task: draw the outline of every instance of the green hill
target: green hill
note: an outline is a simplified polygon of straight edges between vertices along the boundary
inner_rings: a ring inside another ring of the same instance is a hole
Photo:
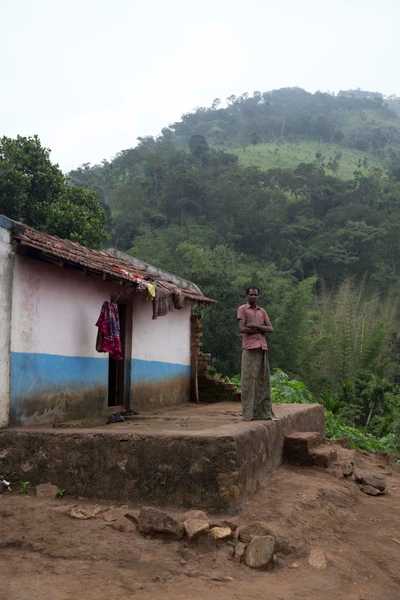
[[[320,154],[320,160],[326,165],[332,165],[326,169],[341,179],[346,180],[351,179],[356,169],[366,172],[371,168],[378,168],[385,169],[384,161],[371,154],[354,149],[348,148],[332,143],[321,143],[314,141],[301,140],[292,142],[273,142],[240,148],[230,147],[223,148],[226,152],[234,153],[238,157],[240,164],[247,166],[255,166],[265,170],[278,168],[285,169],[293,169],[301,163],[311,163],[316,161],[316,157]],[[339,164],[336,172],[335,168],[335,159],[338,155],[341,159],[336,159]]]
[[[173,140],[177,147],[187,149],[190,138],[195,135],[204,137],[212,147],[225,149],[238,155],[244,165],[254,164],[264,169],[273,167],[290,168],[304,161],[314,161],[316,152],[321,152],[329,161],[338,151],[342,153],[338,175],[347,180],[357,168],[363,167],[366,159],[369,166],[387,168],[400,164],[400,121],[399,112],[400,100],[396,98],[385,99],[381,94],[353,90],[343,91],[336,95],[317,93],[311,94],[299,88],[285,88],[264,93],[254,92],[252,96],[245,94],[239,97],[232,96],[227,99],[227,106],[222,109],[219,99],[215,100],[210,108],[201,108],[182,116],[181,120],[162,130],[162,138]],[[251,159],[247,149],[253,145],[258,146]]]

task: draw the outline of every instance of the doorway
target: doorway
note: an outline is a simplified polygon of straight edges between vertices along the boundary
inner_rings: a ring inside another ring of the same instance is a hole
[[[113,408],[129,408],[130,402],[130,376],[132,329],[132,309],[129,302],[122,300],[117,302],[119,315],[120,327],[120,335],[123,360],[117,360],[109,357],[108,374],[108,407]]]

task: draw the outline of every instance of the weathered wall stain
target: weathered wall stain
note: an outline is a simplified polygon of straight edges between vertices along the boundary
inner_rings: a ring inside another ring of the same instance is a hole
[[[165,381],[152,382],[144,383],[145,382],[136,383],[132,380],[131,395],[131,399],[132,407],[142,410],[174,405],[188,401],[190,396],[190,375],[183,377],[178,377]]]
[[[92,388],[78,388],[73,390],[63,391],[58,390],[42,392],[14,399],[10,406],[10,425],[14,426],[23,425],[31,425],[37,423],[42,423],[91,417],[100,415],[105,413],[107,409],[107,398],[108,392],[106,386],[97,386]]]

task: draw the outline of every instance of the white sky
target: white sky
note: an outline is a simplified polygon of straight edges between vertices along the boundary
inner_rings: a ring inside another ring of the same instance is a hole
[[[85,162],[97,163],[135,145],[137,136],[156,135],[165,126],[179,119],[182,114],[200,106],[210,106],[214,98],[292,86],[298,86],[312,92],[359,88],[400,96],[398,65],[400,54],[400,36],[397,31],[400,20],[400,0],[220,0],[10,0],[0,0],[0,135],[10,136],[38,134],[43,144],[52,150],[52,158],[65,172]]]

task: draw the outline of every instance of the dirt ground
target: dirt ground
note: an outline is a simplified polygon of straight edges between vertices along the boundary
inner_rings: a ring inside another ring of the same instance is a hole
[[[62,499],[40,500],[33,493],[28,496],[20,495],[19,490],[0,495],[0,599],[5,600],[123,600],[127,599],[144,600],[229,600],[238,599],[271,600],[400,600],[400,466],[362,452],[355,452],[354,457],[359,468],[386,476],[388,492],[384,495],[376,497],[364,495],[352,479],[337,479],[329,469],[284,465],[266,480],[257,493],[234,519],[240,525],[256,520],[266,521],[275,532],[285,536],[291,546],[291,554],[277,554],[272,571],[253,570],[233,560],[231,546],[224,541],[216,541],[207,535],[193,542],[147,537],[136,531],[120,531],[114,524],[104,520],[104,512],[89,520],[72,519],[70,512],[74,505],[92,507],[95,503],[66,495]],[[319,569],[307,563],[311,550],[323,550],[327,560],[327,568]],[[210,516],[214,522],[222,521],[224,515]],[[112,508],[110,503],[102,503],[104,509]],[[130,530],[136,526],[130,521]]]

